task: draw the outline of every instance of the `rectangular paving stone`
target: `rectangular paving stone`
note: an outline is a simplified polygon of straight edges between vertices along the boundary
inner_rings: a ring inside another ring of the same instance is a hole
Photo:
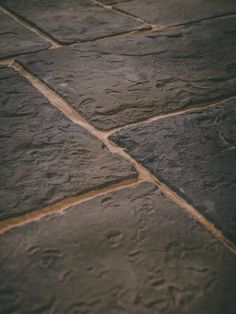
[[[18,58],[20,63],[63,97],[84,117],[97,128],[105,130],[142,120],[160,114],[171,112],[197,104],[210,102],[234,95],[236,90],[236,18],[228,18],[219,20],[207,21],[186,27],[159,32],[149,32],[83,44],[25,56]]]
[[[162,119],[146,125],[134,126],[113,134],[110,138],[123,148],[162,181],[183,197],[203,214],[221,230],[228,237],[236,243],[236,210],[235,210],[236,198],[236,101],[232,100],[218,106],[207,109],[203,109],[189,113]]]
[[[148,22],[159,26],[174,25],[189,23],[206,19],[227,15],[236,13],[236,4],[235,0],[188,0],[144,0],[124,1],[104,0],[100,0],[105,4],[114,4],[115,8],[143,19]]]
[[[111,193],[76,206],[61,214],[55,214],[12,230],[0,236],[0,252],[1,278],[0,282],[1,302],[1,313],[28,314],[36,313],[45,314],[102,314],[106,313],[113,314],[155,314],[159,313],[172,314],[206,313],[223,314],[221,313],[234,314],[236,303],[235,299],[236,279],[235,271],[236,257],[227,251],[206,231],[178,207],[166,199],[152,184],[145,184]]]
[[[0,58],[4,58],[26,53],[47,49],[50,45],[28,29],[19,24],[11,18],[0,11]]]
[[[6,218],[33,210],[41,208],[47,205],[68,197],[129,178],[137,176],[130,164],[116,155],[109,152],[103,144],[81,127],[72,123],[21,76],[11,69],[0,66],[0,188],[0,219]]]
[[[34,0],[0,0],[0,3],[11,11],[25,19],[32,24],[35,25],[60,43],[65,44],[80,41],[93,40],[99,38],[118,34],[142,28],[146,28],[146,26],[132,18],[126,16],[111,10],[106,9],[90,0],[72,0],[62,1],[46,0],[42,1]]]

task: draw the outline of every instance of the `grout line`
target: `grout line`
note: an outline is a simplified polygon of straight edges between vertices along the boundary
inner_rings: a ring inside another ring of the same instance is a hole
[[[236,96],[233,96],[226,98],[212,102],[195,105],[191,106],[186,109],[182,109],[182,108],[173,112],[158,115],[140,121],[134,122],[121,126],[110,129],[107,131],[103,131],[109,136],[116,132],[121,131],[133,126],[142,126],[150,123],[156,121],[166,118],[177,116],[188,113],[191,113],[197,111],[201,109],[205,109],[214,107],[218,105],[224,105],[224,103],[231,100],[235,100],[236,102]]]
[[[105,132],[98,130],[94,127],[88,122],[59,95],[51,89],[44,83],[32,74],[26,70],[24,68],[22,65],[15,61],[10,66],[14,69],[24,77],[38,90],[50,101],[50,103],[56,107],[74,123],[81,126],[97,138],[113,153],[122,156],[127,159],[125,152],[121,148],[117,148],[112,145],[108,139],[108,135]],[[147,177],[144,174],[137,171],[141,180],[143,180]],[[136,161],[132,160],[128,162],[136,169]]]
[[[42,52],[45,51],[52,49],[70,47],[81,45],[88,43],[97,42],[111,38],[123,37],[131,35],[131,36],[134,35],[142,33],[146,33],[152,31],[154,31],[150,28],[138,28],[140,29],[135,29],[130,31],[114,34],[97,37],[94,39],[82,41],[75,42],[68,44],[64,44],[57,47],[51,47],[43,49],[40,49],[36,51],[22,52],[24,53],[15,54],[7,57],[0,57],[0,64],[9,65],[7,64],[13,63],[16,58],[18,57],[25,56],[29,54]]]
[[[104,8],[104,9],[111,10],[118,13],[119,14],[130,18],[140,22],[150,27],[151,28],[152,28],[152,24],[149,23],[141,18],[138,17],[123,11],[111,5],[106,5],[96,0],[92,0],[92,2]]]
[[[112,38],[122,37],[125,36],[134,35],[138,34],[152,31],[152,29],[150,28],[145,28],[141,27],[133,30],[119,33],[107,35],[88,40],[77,42],[74,43],[69,46],[74,46],[79,44],[83,44],[81,45],[88,43],[95,42]]]
[[[10,58],[6,58],[0,59],[0,65],[10,66],[10,65],[14,63],[14,58],[12,57],[8,57]]]
[[[114,11],[122,15],[127,16],[140,22],[147,28],[141,27],[131,31],[125,32],[118,34],[109,35],[94,39],[95,40],[77,41],[70,43],[62,44],[58,42],[36,26],[32,24],[23,18],[17,15],[11,11],[7,8],[0,5],[0,10],[7,15],[26,28],[30,30],[36,34],[45,41],[49,43],[50,45],[49,49],[54,49],[62,47],[70,47],[79,44],[87,43],[106,39],[123,36],[130,35],[134,35],[138,34],[142,32],[150,32],[148,31],[159,32],[164,30],[180,28],[194,24],[199,23],[203,21],[219,19],[225,19],[233,17],[236,17],[236,13],[230,13],[225,15],[206,18],[185,23],[175,24],[162,25],[152,24],[138,17],[127,12],[121,10],[113,6],[103,4],[96,0],[90,0],[94,3],[106,9]],[[9,58],[4,58],[1,60],[0,58],[0,64],[7,64]],[[19,55],[25,55],[25,53]],[[42,49],[38,51],[43,51]]]
[[[184,209],[188,213],[197,221],[207,230],[228,249],[233,253],[236,254],[236,245],[224,236],[220,230],[219,230],[210,222],[196,209],[181,197],[153,175],[144,167],[120,147],[113,142],[108,138],[109,134],[98,130],[95,128],[75,111],[66,101],[55,92],[48,87],[36,77],[27,71],[18,63],[14,62],[11,66],[23,76],[36,88],[55,106],[60,110],[71,120],[75,123],[81,126],[91,133],[106,145],[107,148],[113,153],[117,154],[122,157],[130,163],[134,167],[138,174],[137,182],[142,182],[144,181],[151,182],[157,186],[162,192],[166,197]],[[108,188],[105,190],[108,191]]]
[[[90,124],[74,109],[58,94],[54,91],[48,87],[48,86],[35,76],[26,70],[24,68],[21,64],[16,61],[9,65],[24,77],[38,90],[56,107],[61,111],[72,121],[76,124],[78,124],[88,131],[96,137],[100,139],[107,147],[110,146],[107,142],[107,135],[103,132],[98,130]]]
[[[151,27],[152,28],[156,28],[156,25],[154,24],[152,24],[145,20],[137,16],[130,13],[126,12],[121,9],[117,8],[113,6],[112,5],[112,9],[116,12],[122,15],[127,16],[130,18],[134,19],[142,23]]]
[[[236,245],[223,235],[223,233],[214,226],[214,224],[207,220],[204,215],[203,215],[196,209],[180,196],[172,190],[165,184],[156,177],[152,175],[150,171],[143,166],[131,156],[120,147],[109,139],[108,140],[112,146],[113,145],[115,149],[122,157],[135,166],[135,170],[140,174],[140,178],[145,181],[150,182],[156,185],[165,196],[170,200],[181,207],[188,213],[197,221],[207,230],[219,241],[229,250],[236,255]]]
[[[70,207],[93,199],[97,197],[105,195],[105,194],[120,190],[124,188],[136,185],[142,182],[142,181],[135,178],[132,179],[127,179],[120,182],[102,188],[98,188],[85,193],[81,194],[77,196],[70,197],[50,205],[46,207],[23,214],[19,216],[10,218],[0,221],[0,234],[2,234],[9,230],[40,219],[44,217],[55,213],[62,212]]]
[[[236,17],[236,12],[233,12],[231,13],[226,14],[222,15],[218,15],[209,17],[201,18],[203,19],[194,20],[187,22],[185,22],[174,24],[159,25],[155,24],[154,23],[153,28],[157,28],[159,30],[166,29],[179,28],[187,26],[191,26],[192,25],[201,23],[206,21],[217,20],[226,19],[234,17]]]
[[[176,24],[162,25],[152,24],[147,22],[136,16],[134,16],[121,10],[109,5],[105,5],[96,0],[90,0],[100,6],[106,9],[111,10],[139,21],[144,25],[139,28],[129,31],[118,34],[113,34],[96,38],[92,40],[77,41],[70,43],[62,44],[57,41],[42,30],[37,27],[21,17],[12,12],[8,9],[0,5],[0,11],[1,11],[13,19],[18,23],[30,30],[36,34],[41,38],[50,44],[49,49],[54,49],[64,47],[72,47],[76,45],[103,40],[115,37],[119,37],[138,34],[148,32],[159,32],[163,30],[174,29],[180,29],[185,26],[187,26],[209,20],[221,19],[225,19],[233,17],[236,17],[236,13],[230,13],[226,15],[211,17],[186,23]],[[0,58],[0,64],[7,65],[13,62],[15,57],[28,54],[33,52],[18,54],[13,56],[4,58]],[[48,49],[42,49],[43,50],[35,51],[35,53],[43,51]]]
[[[0,64],[9,64],[13,62],[15,58],[16,59],[18,57],[29,55],[36,54],[40,52],[44,52],[50,50],[48,49],[53,49],[50,47],[48,48],[43,48],[38,50],[25,52],[16,53],[12,54],[9,56],[4,57],[0,57]]]
[[[50,37],[45,33],[32,25],[27,21],[21,17],[16,15],[6,8],[1,5],[0,6],[0,11],[1,11],[8,16],[13,19],[19,24],[28,29],[37,35],[42,39],[47,42],[51,45],[49,49],[58,48],[62,46],[55,41],[55,40]]]
[[[227,13],[223,15],[218,15],[210,17],[207,17],[200,19],[187,22],[180,23],[174,24],[167,24],[165,25],[153,24],[137,16],[123,10],[114,6],[118,3],[116,3],[112,5],[106,5],[96,0],[91,0],[95,3],[103,7],[103,8],[116,11],[116,12],[134,19],[149,26],[150,26],[153,31],[159,31],[167,29],[177,28],[199,23],[210,20],[214,20],[231,18],[236,16],[236,12]]]

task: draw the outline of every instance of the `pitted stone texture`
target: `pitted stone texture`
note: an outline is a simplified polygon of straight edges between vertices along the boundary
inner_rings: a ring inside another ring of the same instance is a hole
[[[62,43],[70,43],[78,41],[85,41],[118,34],[129,31],[146,27],[145,25],[133,19],[112,10],[107,10],[100,6],[89,0],[69,0],[65,1],[43,0],[40,1],[36,0],[0,0],[0,3],[32,24],[37,26],[56,40]]]
[[[123,2],[112,0],[101,0],[101,2],[106,3],[114,4],[115,8],[143,19],[147,22],[159,25],[157,26],[175,25],[189,23],[206,19],[222,16],[236,13],[236,4],[235,0],[167,0],[147,0],[121,1]]]
[[[124,148],[131,155],[140,162],[162,181],[182,196],[202,213],[229,237],[232,241],[236,242],[236,212],[235,208],[236,200],[236,101],[229,101],[220,106],[214,107],[172,117],[162,119],[146,125],[132,127],[114,134],[111,139]]]
[[[52,215],[8,232],[0,236],[0,253],[1,276],[0,285],[2,313],[27,314],[37,313],[44,314],[83,314],[124,314],[155,314],[159,313],[172,314],[235,313],[235,297],[236,283],[235,272],[236,258],[228,252],[199,225],[178,207],[168,201],[152,184],[143,184],[138,186],[111,193],[76,206],[63,213]]]
[[[170,112],[196,104],[209,102],[236,94],[236,85],[236,18],[230,18],[199,23],[182,29],[159,32],[150,32],[143,34],[128,36],[91,43],[58,49],[17,58],[28,70],[37,76],[62,96],[83,116],[99,129],[109,129],[145,119],[160,114]]]
[[[26,80],[11,69],[0,67],[0,74],[0,144],[0,218],[6,218],[42,207],[67,197],[76,195],[94,188],[121,181],[123,179],[136,176],[130,165],[118,156],[110,153],[104,145],[82,128],[74,124],[55,108],[36,90]]]
[[[19,24],[11,18],[1,12],[0,13],[0,58],[4,58],[26,53],[47,49],[50,45],[35,34],[26,28]]]

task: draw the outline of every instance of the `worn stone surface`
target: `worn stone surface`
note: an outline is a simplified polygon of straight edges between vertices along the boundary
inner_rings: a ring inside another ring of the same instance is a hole
[[[115,4],[114,7],[133,15],[141,18],[150,23],[154,24],[158,24],[159,26],[183,24],[210,18],[236,13],[236,4],[235,0],[180,0],[157,0],[145,0],[125,1],[105,0],[100,1],[106,3]]]
[[[70,43],[78,41],[92,40],[98,38],[109,36],[141,28],[145,28],[145,25],[133,19],[118,13],[112,10],[107,10],[100,6],[89,0],[72,0],[62,1],[46,0],[42,1],[34,0],[0,0],[0,3],[12,11],[38,27],[58,41],[62,43]]]
[[[235,273],[236,258],[227,251],[181,209],[170,203],[152,184],[144,184],[106,195],[74,207],[61,214],[55,214],[13,230],[0,236],[0,255],[1,277],[0,283],[1,301],[1,313],[28,314],[37,313],[66,314],[102,314],[106,313],[153,314],[161,313],[170,314],[208,313],[221,314],[234,314],[236,303],[235,298],[236,280]]]
[[[132,177],[136,175],[129,164],[118,156],[110,153],[104,145],[82,128],[74,124],[55,108],[36,90],[22,77],[12,70],[1,66],[0,71],[0,187],[0,218],[5,218],[39,208],[69,196],[75,195],[94,188],[121,181],[123,179]]]
[[[99,2],[104,4],[107,5],[119,4],[120,3],[132,1],[133,0],[100,0]]]
[[[190,203],[194,206],[219,228],[227,236],[236,243],[236,210],[235,210],[236,198],[236,101],[230,101],[218,106],[172,117],[162,119],[146,125],[140,126],[135,126],[121,131],[112,135],[111,139],[124,148],[136,159],[146,167],[162,181],[185,198]]]
[[[26,28],[21,25],[17,23],[11,18],[4,14],[0,10],[0,58],[10,57],[15,55],[32,52],[46,49],[51,45],[40,38],[35,34]]]
[[[235,95],[236,85],[236,18],[229,18],[219,20],[207,21],[187,27],[160,32],[149,32],[142,34],[122,37],[91,43],[58,49],[17,58],[31,72],[36,75],[68,101],[77,111],[99,129],[108,129],[144,119],[152,116],[188,107],[194,104],[209,102],[229,96]]]

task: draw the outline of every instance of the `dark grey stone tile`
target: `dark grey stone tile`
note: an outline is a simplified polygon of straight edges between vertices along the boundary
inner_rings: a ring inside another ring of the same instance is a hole
[[[180,0],[157,0],[142,0],[126,1],[122,2],[113,0],[108,1],[112,4],[114,4],[114,7],[133,15],[141,18],[150,23],[159,25],[159,26],[183,24],[192,22],[231,14],[236,13],[236,2],[233,0]],[[103,0],[100,2],[106,3],[107,0]]]
[[[35,34],[26,28],[19,24],[11,18],[1,12],[0,13],[0,58],[4,58],[26,53],[47,49],[50,45]]]
[[[17,59],[29,70],[62,96],[82,115],[91,123],[100,129],[109,129],[129,123],[142,120],[160,114],[170,112],[196,104],[209,102],[230,96],[235,95],[236,85],[236,18],[228,18],[219,20],[207,21],[184,28],[159,32],[150,32],[106,40],[49,51],[30,56],[24,56]]]
[[[36,209],[70,196],[76,195],[94,188],[121,181],[122,179],[136,177],[135,172],[129,164],[118,156],[110,153],[102,143],[79,126],[74,124],[55,108],[35,89],[25,79],[21,77],[12,69],[1,67],[0,72],[0,187],[0,218],[6,218]]]
[[[147,168],[162,181],[175,191],[182,196],[202,213],[220,229],[228,237],[236,243],[236,210],[235,210],[236,198],[236,100],[208,109],[204,109],[189,113],[162,119],[146,125],[135,126],[121,131],[112,135],[111,139],[124,148],[136,159]]]
[[[204,314],[208,313],[221,314],[235,314],[235,295],[236,283],[235,273],[236,257],[228,252],[207,232],[178,207],[171,203],[151,184],[143,184],[138,186],[111,193],[76,206],[63,213],[55,214],[10,231],[0,236],[0,252],[1,278],[0,282],[1,302],[1,313],[28,314],[36,313],[45,314],[102,314],[106,313],[113,314],[155,314],[159,313],[172,314]]]
[[[100,0],[99,2],[104,4],[107,5],[112,5],[126,2],[130,2],[133,0]]]
[[[71,0],[63,1],[45,0],[41,1],[35,0],[0,0],[0,3],[16,14],[24,18],[33,25],[35,25],[56,40],[62,43],[70,43],[78,41],[92,40],[98,38],[118,34],[140,28],[146,28],[145,25],[133,19],[118,13],[112,10],[107,10],[100,6],[89,0]]]

